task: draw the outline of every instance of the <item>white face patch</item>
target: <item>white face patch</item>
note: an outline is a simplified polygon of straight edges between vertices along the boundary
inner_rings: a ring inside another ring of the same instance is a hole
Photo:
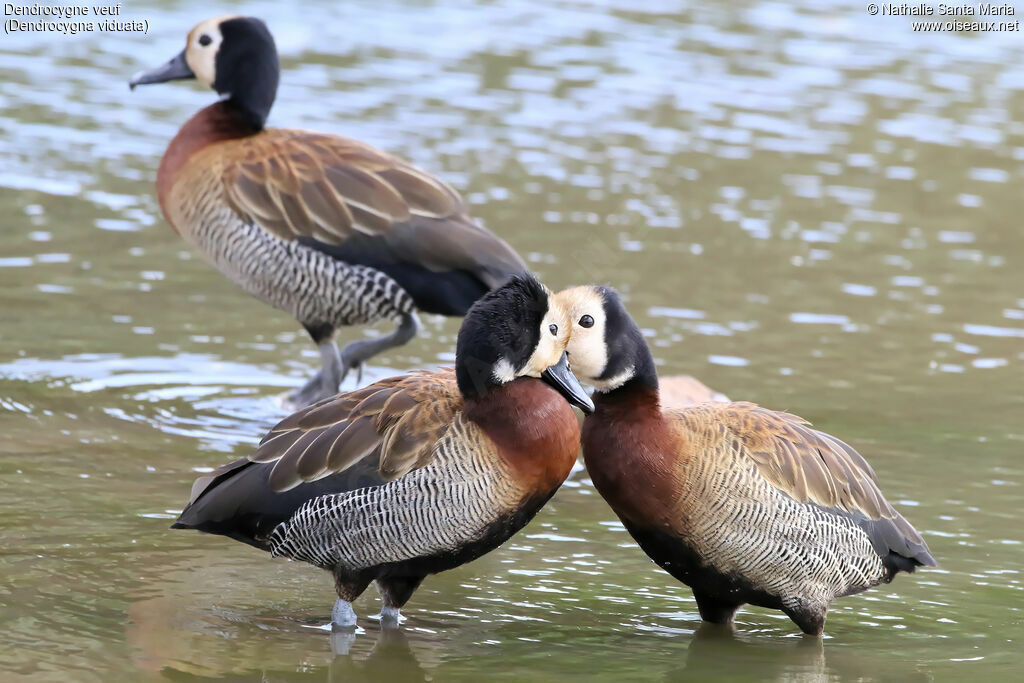
[[[554,304],[553,299],[549,298],[549,308],[542,321],[540,326],[538,343],[524,367],[519,371],[518,376],[526,376],[539,378],[545,370],[559,362],[569,340],[569,321],[563,308]]]
[[[220,30],[221,23],[236,16],[227,15],[209,19],[199,23],[188,33],[185,55],[186,62],[198,81],[212,88],[216,78],[216,56],[223,40]]]
[[[603,296],[593,287],[583,286],[564,290],[551,297],[566,310],[572,325],[568,347],[570,367],[574,374],[581,379],[597,387],[604,383],[596,379],[603,374],[608,364],[608,351],[605,339],[606,319]]]
[[[549,307],[539,327],[538,334],[538,341],[533,351],[522,367],[518,368],[506,357],[499,358],[491,367],[491,377],[499,384],[505,384],[519,377],[527,377],[540,378],[543,372],[560,361],[569,339],[571,325],[564,309],[555,302],[549,291],[544,288],[549,297]]]
[[[515,370],[511,363],[506,358],[501,358],[493,367],[492,376],[497,383],[502,384],[512,381],[516,376]]]

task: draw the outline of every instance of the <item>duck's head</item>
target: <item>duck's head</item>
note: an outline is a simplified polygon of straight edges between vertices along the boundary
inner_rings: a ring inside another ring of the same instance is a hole
[[[619,294],[613,288],[602,286],[582,286],[564,290],[552,296],[556,306],[564,310],[571,320],[571,335],[567,348],[574,374],[591,384],[600,392],[610,392],[634,380],[657,388],[657,376],[652,355],[640,329],[627,312]]]
[[[262,129],[275,98],[279,79],[279,61],[273,38],[264,22],[257,18],[242,16],[221,16],[200,22],[188,34],[185,48],[164,65],[136,74],[128,84],[133,90],[137,85],[157,83],[183,79],[194,79],[216,91],[225,101],[234,106],[247,123],[258,130]]]
[[[456,375],[460,392],[468,399],[481,398],[494,388],[524,377],[538,378],[554,387],[572,404],[592,413],[594,407],[586,392],[569,369],[566,348],[569,338],[570,321],[564,309],[552,300],[552,294],[531,275],[513,277],[508,283],[491,291],[476,302],[467,314],[459,331],[456,350]]]

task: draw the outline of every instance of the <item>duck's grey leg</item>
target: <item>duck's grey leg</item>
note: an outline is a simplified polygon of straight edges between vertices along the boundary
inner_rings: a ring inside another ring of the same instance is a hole
[[[425,577],[421,576],[411,576],[407,577],[399,577],[377,578],[376,583],[384,604],[381,609],[380,620],[382,629],[399,628],[401,617],[400,610],[420,585]]]
[[[722,624],[732,623],[736,612],[743,603],[735,600],[724,600],[695,589],[693,592],[702,620],[713,623]]]
[[[402,618],[400,612],[400,608],[385,605],[381,607],[380,618],[381,629],[396,629],[400,627],[400,623]]]
[[[289,394],[285,402],[285,407],[292,410],[296,410],[338,393],[338,388],[345,374],[337,347],[333,339],[329,338],[318,343],[322,366],[305,385]]]
[[[351,603],[366,589],[370,580],[349,574],[343,568],[335,567],[334,573],[336,591],[339,597],[332,610],[332,624],[334,628],[353,628],[356,624],[357,618]]]
[[[374,339],[366,339],[348,343],[341,352],[343,370],[342,381],[350,369],[358,369],[360,382],[363,363],[379,353],[405,344],[415,337],[421,326],[419,319],[415,312],[410,312],[403,315],[399,325],[395,331],[388,335]]]
[[[332,612],[332,625],[337,627],[344,628],[354,627],[357,622],[357,616],[350,602],[339,598],[334,605]]]

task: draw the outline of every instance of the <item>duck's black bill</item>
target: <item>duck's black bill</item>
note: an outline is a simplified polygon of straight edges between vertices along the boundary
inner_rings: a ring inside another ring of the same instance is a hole
[[[541,375],[542,380],[552,386],[567,399],[569,403],[578,407],[585,413],[589,414],[594,412],[594,405],[587,393],[569,369],[568,354],[564,352],[557,364],[546,369]]]
[[[175,80],[195,78],[195,75],[187,63],[184,50],[160,67],[137,73],[128,83],[132,90],[138,85],[160,83]]]

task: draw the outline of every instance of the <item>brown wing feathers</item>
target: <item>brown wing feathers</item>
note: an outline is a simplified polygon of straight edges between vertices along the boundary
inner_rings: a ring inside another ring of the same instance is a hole
[[[892,519],[899,516],[881,495],[874,471],[856,451],[840,440],[813,429],[801,418],[787,413],[771,411],[750,403],[741,402],[728,404],[704,404],[681,411],[689,416],[695,413],[709,422],[720,422],[740,437],[742,450],[757,466],[760,473],[771,484],[799,502],[810,502],[851,513],[859,513],[870,519]]]
[[[462,213],[463,207],[458,195],[446,185],[393,157],[354,140],[300,131],[271,130],[235,144],[239,146],[224,170],[223,179],[227,200],[236,213],[252,220],[281,238],[311,237],[327,244],[339,244],[355,232],[383,235],[394,225],[407,222],[414,216],[429,218],[448,218]]]
[[[451,369],[433,372],[422,372],[381,381],[359,390],[340,395],[314,405],[287,418],[271,430],[249,460],[257,462],[276,462],[270,476],[270,486],[277,491],[287,490],[303,482],[312,481],[346,469],[358,461],[374,454],[379,456],[379,473],[384,480],[395,479],[428,462],[435,444],[451,423],[462,404]]]
[[[392,156],[357,141],[336,136],[301,131],[273,129],[243,140],[233,141],[223,157],[222,180],[225,200],[236,214],[283,239],[311,240],[322,250],[350,248],[361,234],[379,240],[368,255],[372,259],[391,259],[417,265],[433,272],[466,271],[490,289],[503,283],[513,274],[529,270],[513,248],[471,220],[459,195],[446,184]]]
[[[767,482],[798,502],[818,505],[839,514],[851,516],[865,531],[876,550],[890,569],[911,571],[915,563],[933,567],[935,562],[919,533],[887,502],[879,489],[875,472],[853,448],[836,438],[811,428],[805,420],[794,415],[768,410],[751,403],[706,403],[691,407],[666,411],[673,415],[690,454],[702,453],[714,457],[727,442],[738,453],[750,459]],[[730,433],[740,438],[724,440],[720,438]]]

